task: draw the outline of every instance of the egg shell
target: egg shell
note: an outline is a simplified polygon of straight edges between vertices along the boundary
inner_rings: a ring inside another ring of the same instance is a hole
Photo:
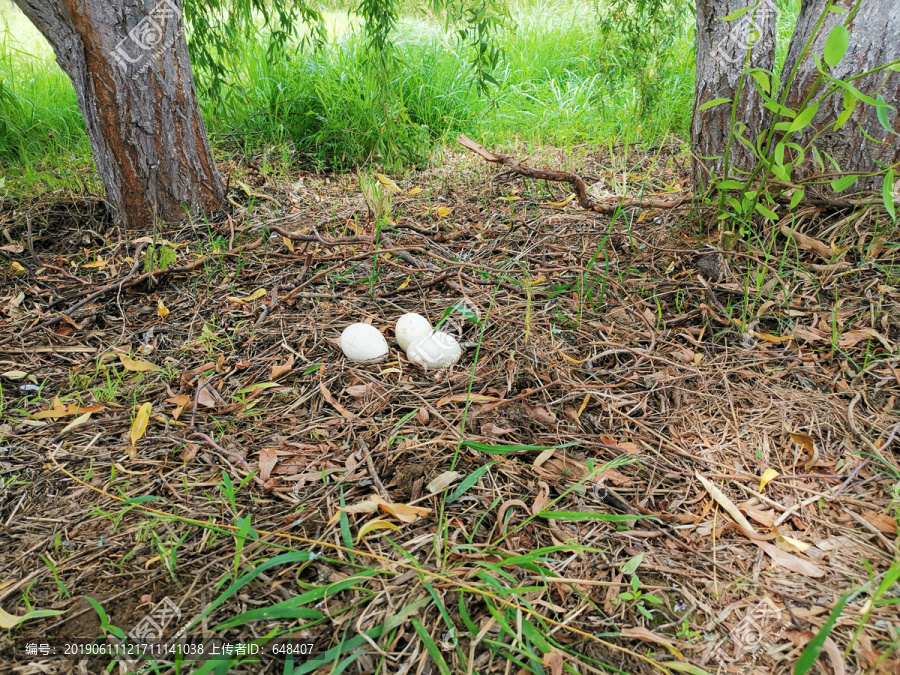
[[[376,362],[381,360],[388,354],[388,345],[383,335],[373,325],[362,323],[354,323],[344,329],[339,340],[342,351],[347,358],[359,362]]]
[[[395,337],[400,348],[406,351],[412,343],[421,337],[431,334],[433,329],[427,318],[417,313],[406,313],[397,320],[395,328]]]
[[[437,369],[446,367],[457,363],[461,356],[462,350],[458,342],[449,334],[436,330],[434,333],[420,337],[410,345],[406,353],[410,361],[426,369]]]

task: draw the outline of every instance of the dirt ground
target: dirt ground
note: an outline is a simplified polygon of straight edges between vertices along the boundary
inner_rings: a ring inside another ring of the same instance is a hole
[[[360,175],[273,177],[246,163],[227,165],[230,216],[170,231],[127,233],[112,224],[100,199],[61,195],[51,202],[3,204],[0,463],[0,606],[17,626],[0,638],[0,672],[31,673],[101,672],[111,660],[27,654],[25,647],[131,630],[168,598],[178,610],[164,627],[167,636],[194,620],[189,635],[249,642],[286,632],[312,642],[326,664],[240,656],[219,663],[217,672],[432,673],[600,672],[789,673],[817,633],[821,654],[809,673],[900,672],[896,603],[900,355],[900,266],[895,238],[871,208],[855,213],[804,209],[720,256],[706,210],[694,206],[596,216],[566,201],[566,186],[529,182],[469,155],[448,153],[440,165],[401,179],[389,206]],[[602,196],[621,194],[623,186],[671,195],[688,186],[684,157],[675,145],[645,156],[534,152],[533,165],[577,168]],[[436,372],[412,366],[393,341],[394,321],[411,310],[443,324],[466,348],[458,365]],[[344,326],[370,322],[387,336],[391,354],[379,364],[358,364],[344,358],[336,341]],[[151,672],[184,672],[162,658]],[[14,620],[32,609],[65,613]],[[847,602],[832,628],[829,616],[840,601]]]

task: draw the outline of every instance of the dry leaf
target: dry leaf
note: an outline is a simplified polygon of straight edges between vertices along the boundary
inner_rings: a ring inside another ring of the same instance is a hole
[[[335,400],[331,393],[320,379],[319,384],[319,390],[325,400],[337,410],[344,417],[348,419],[357,419],[357,416],[348,410]],[[320,369],[318,373],[322,374],[322,369]]]
[[[427,409],[426,410],[424,407],[419,409],[415,416],[418,422],[424,426],[428,426],[430,419],[430,415]]]
[[[284,364],[273,366],[270,372],[270,378],[274,380],[283,375],[291,371],[295,360],[292,353]]]
[[[786,223],[781,226],[781,231],[783,235],[789,238],[793,238],[801,249],[813,251],[827,260],[831,260],[834,254],[832,247],[819,240],[797,232],[792,230],[790,225]]]
[[[413,195],[418,194],[422,192],[422,188],[418,187],[413,187],[415,188],[410,189],[407,194],[409,195]]]
[[[277,462],[277,455],[274,448],[262,448],[259,453],[259,478],[265,482],[268,481]]]
[[[536,516],[540,511],[544,510],[551,500],[550,497],[550,489],[548,484],[542,480],[537,483],[539,490],[531,507],[531,514]]]
[[[452,211],[452,209],[447,207],[438,207],[437,212],[438,216],[443,217],[445,217],[449,215]]]
[[[561,653],[557,650],[551,648],[551,651],[544,654],[542,660],[542,666],[550,671],[550,675],[563,675],[564,659]]]
[[[868,328],[858,330],[845,332],[839,339],[839,346],[846,349],[854,346],[860,342],[873,339],[878,340],[888,351],[893,352],[893,346],[876,330]]]
[[[870,510],[862,511],[861,517],[882,533],[893,535],[897,534],[897,524],[895,520],[886,514]]]
[[[134,372],[161,371],[162,368],[144,360],[134,359],[124,354],[119,353],[118,356],[122,364],[126,370]]]
[[[430,508],[414,506],[400,503],[389,503],[381,500],[378,506],[383,510],[395,516],[404,523],[410,523],[415,522],[418,518],[423,517],[431,512]]]
[[[697,471],[697,477],[716,502],[726,510],[744,532],[754,538],[753,535],[759,536],[746,518],[740,512],[736,505],[717,487]]]
[[[577,481],[585,478],[591,473],[585,463],[567,457],[553,457],[547,459],[540,467],[536,467],[542,477],[555,481],[564,478],[568,480]],[[599,484],[608,481],[614,485],[623,486],[630,484],[632,479],[611,468],[600,471],[595,471],[591,480]]]
[[[516,428],[505,429],[493,423],[486,423],[481,425],[481,434],[488,437],[499,437],[516,431]]]
[[[671,640],[656,634],[644,627],[638,626],[636,627],[629,627],[621,628],[620,635],[623,637],[654,643],[664,647],[677,657],[683,659],[684,657]]]
[[[144,435],[146,431],[152,409],[152,404],[148,402],[142,405],[138,411],[132,424],[130,432],[130,438],[133,448]]]
[[[797,556],[783,551],[776,546],[764,541],[756,541],[755,543],[766,553],[770,556],[775,564],[786,569],[811,577],[816,578],[824,576],[825,571],[816,565]]]
[[[456,394],[443,397],[436,402],[436,407],[441,407],[452,402],[464,402],[468,400],[474,403],[486,403],[501,400],[496,397],[477,394]]]
[[[782,534],[778,534],[775,541],[776,546],[782,550],[791,553],[804,553],[813,545],[802,541]]]
[[[556,415],[551,411],[539,406],[532,406],[526,403],[523,403],[523,407],[529,416],[539,423],[547,425],[555,425],[558,421]]]
[[[460,479],[464,474],[454,471],[448,471],[442,473],[434,479],[426,486],[430,493],[440,493],[452,484]]]

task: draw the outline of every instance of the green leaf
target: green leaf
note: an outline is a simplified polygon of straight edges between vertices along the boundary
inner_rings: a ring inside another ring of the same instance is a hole
[[[789,207],[791,210],[797,207],[804,197],[806,192],[803,190],[796,190],[792,195]]]
[[[702,104],[698,108],[698,112],[706,110],[713,107],[726,103],[730,103],[733,99],[723,98],[717,98]]]
[[[579,445],[580,442],[574,441],[559,445],[553,446],[508,445],[503,446],[493,445],[473,441],[465,440],[460,443],[460,447],[469,447],[476,450],[493,454],[510,454],[519,452],[540,451],[569,447]]]
[[[723,17],[718,17],[723,21],[729,22],[739,18],[748,12],[753,6],[752,4],[745,7],[739,9],[734,12]]]
[[[247,386],[237,391],[237,394],[247,394],[259,389],[266,389],[275,387],[284,386],[274,382],[265,382],[263,383],[259,383]]]
[[[62,614],[65,612],[59,610],[34,610],[22,615],[11,615],[0,608],[0,629],[7,630],[15,628],[24,622],[33,619]]]
[[[770,209],[761,203],[757,202],[755,206],[756,211],[768,219],[774,222],[778,220],[778,216]]]
[[[738,181],[734,180],[724,180],[716,184],[716,188],[720,190],[742,189],[744,188],[744,184]]]
[[[750,71],[750,74],[763,92],[770,93],[771,89],[771,85],[769,77],[765,72],[758,70]]]
[[[895,171],[891,169],[886,173],[883,184],[882,196],[886,210],[887,210],[893,220],[897,219],[893,193],[895,178]]]
[[[809,125],[818,110],[818,105],[816,104],[806,108],[800,112],[791,124],[788,130],[790,132],[794,132],[802,129]]]
[[[835,193],[839,193],[845,190],[855,183],[859,177],[858,175],[848,175],[830,182],[830,184]]]
[[[843,58],[849,46],[849,33],[847,29],[842,23],[833,27],[830,32],[825,45],[823,54],[823,58],[826,64],[832,67],[836,66]]]
[[[426,649],[441,675],[450,675],[451,671],[442,654],[431,636],[418,619],[414,617],[410,617],[410,621],[417,634],[424,644]]]
[[[877,97],[878,102],[885,105],[876,108],[877,117],[884,129],[895,135],[900,135],[891,128],[887,115],[887,108],[893,109],[892,107],[888,106],[884,98],[880,93]]]
[[[806,645],[796,663],[793,671],[794,675],[805,675],[814,665],[824,645],[826,639],[832,630],[851,594],[847,593],[842,596],[830,614],[828,618],[814,638]]]
[[[834,125],[834,130],[836,131],[846,124],[849,120],[857,105],[858,99],[849,92],[845,92],[843,98],[844,110],[838,117]]]
[[[644,553],[640,553],[629,560],[621,567],[621,574],[634,575],[638,568],[643,561],[644,557]]]
[[[473,486],[477,483],[477,481],[497,462],[490,462],[482,466],[466,477],[454,491],[446,501],[446,503],[451,503],[455,501]]]
[[[324,364],[314,364],[310,366],[309,366],[303,371],[302,375],[306,375],[314,372],[322,368]]]
[[[131,498],[123,501],[122,504],[142,504],[151,501],[159,499],[159,497],[151,495],[145,495],[139,497]]]

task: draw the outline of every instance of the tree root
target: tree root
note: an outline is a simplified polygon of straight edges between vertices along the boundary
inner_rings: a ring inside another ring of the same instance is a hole
[[[623,198],[617,203],[601,203],[590,198],[584,181],[580,176],[569,172],[546,169],[538,169],[524,165],[514,158],[504,154],[491,152],[478,143],[462,134],[457,137],[458,142],[487,161],[493,163],[501,164],[507,167],[513,172],[527,178],[559,182],[568,182],[574,187],[579,205],[586,210],[607,214],[614,214],[619,208],[638,207],[661,209],[675,208],[690,199],[690,195],[683,196],[673,199],[641,198]]]

